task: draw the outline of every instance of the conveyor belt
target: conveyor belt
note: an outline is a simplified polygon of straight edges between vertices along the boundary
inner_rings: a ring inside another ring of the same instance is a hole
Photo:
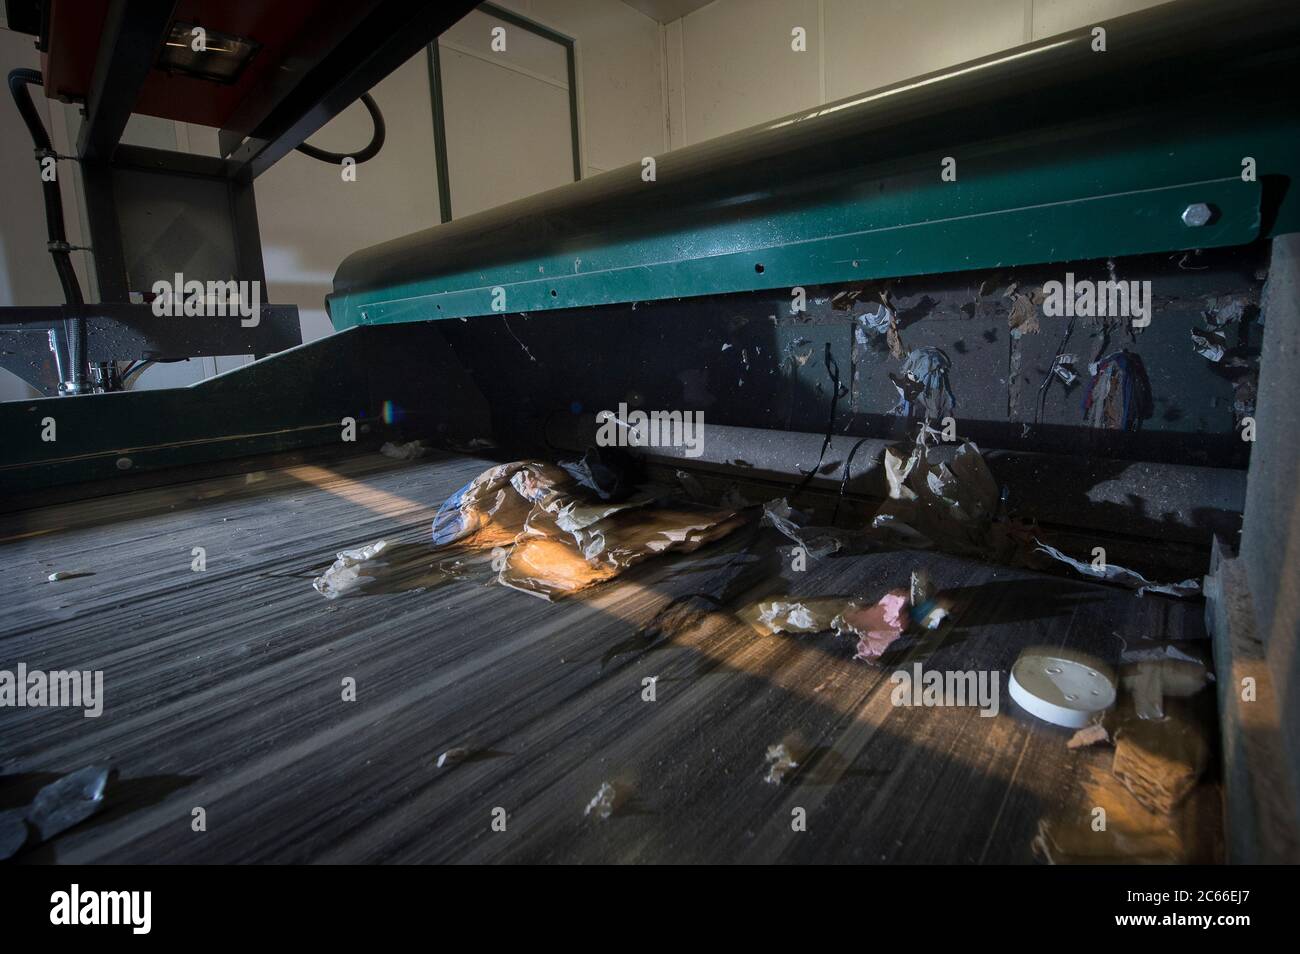
[[[553,604],[504,588],[422,574],[429,521],[439,502],[491,461],[439,454],[407,465],[372,456],[209,480],[7,515],[0,524],[0,667],[103,669],[107,704],[98,720],[68,709],[0,709],[0,809],[15,805],[60,773],[109,761],[119,770],[106,811],[25,858],[74,862],[409,861],[1029,861],[1038,820],[1077,803],[1079,772],[1110,758],[1102,749],[1066,750],[1067,732],[1033,721],[1006,697],[995,719],[970,708],[895,708],[886,668],[853,661],[851,645],[832,638],[759,637],[732,617],[729,609],[788,582],[769,578],[774,543],[756,528],[688,557],[650,562],[591,596]],[[1201,606],[932,554],[899,551],[814,563],[797,581],[804,595],[881,591],[904,583],[919,562],[966,603],[953,631],[918,655],[927,668],[1007,670],[1024,645],[1067,645],[1115,658],[1124,637],[1202,638]],[[412,570],[409,587],[328,602],[309,583],[340,549],[381,538],[398,543]],[[763,782],[765,749],[788,739],[809,753],[803,769],[781,786]],[[607,780],[624,798],[608,821],[584,817],[583,809]],[[454,769],[434,766],[440,752],[466,745],[476,753]],[[1214,857],[1217,820],[1200,834],[1199,857]],[[642,678],[658,676],[657,702],[641,701]],[[490,831],[492,808],[508,811],[507,831]],[[791,811],[806,808],[807,832],[791,832]],[[343,678],[356,679],[357,702],[340,701]],[[207,832],[191,831],[193,808],[206,809]],[[207,571],[190,570],[195,546],[206,548]],[[93,574],[47,584],[55,569]]]

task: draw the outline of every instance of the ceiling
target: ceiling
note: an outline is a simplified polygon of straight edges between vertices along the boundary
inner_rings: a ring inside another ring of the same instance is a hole
[[[673,21],[710,4],[714,0],[622,0],[628,5],[663,24]]]

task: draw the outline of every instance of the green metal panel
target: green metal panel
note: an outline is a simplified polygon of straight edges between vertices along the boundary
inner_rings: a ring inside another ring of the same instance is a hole
[[[1240,157],[1251,154],[1266,169],[1274,158],[1296,168],[1300,130],[1291,124],[1208,144],[1194,139],[1172,146],[1166,142],[1084,158],[1048,156],[1035,168],[1007,156],[959,160],[957,182],[939,182],[939,157],[926,157],[928,184],[913,175],[886,180],[838,199],[712,226],[696,227],[599,244],[398,285],[332,296],[331,315],[336,327],[523,312],[1036,263],[1243,244],[1261,235],[1261,185],[1240,178]],[[1194,202],[1208,203],[1219,213],[1209,225],[1194,229],[1181,222],[1182,210]],[[1281,231],[1297,228],[1289,209]],[[996,162],[1003,171],[984,171]]]

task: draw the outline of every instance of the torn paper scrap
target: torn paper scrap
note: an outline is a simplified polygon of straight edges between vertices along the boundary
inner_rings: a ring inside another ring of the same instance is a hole
[[[795,632],[816,632],[821,628],[810,610],[802,604],[782,603],[772,603],[765,606],[760,617],[761,621],[771,626],[774,632],[790,631]]]
[[[616,576],[619,568],[608,565],[594,565],[583,557],[572,542],[556,537],[524,534],[506,553],[498,579],[503,585],[549,599],[571,594]]]
[[[949,383],[951,360],[940,348],[923,347],[906,354],[900,376],[889,375],[899,395],[899,400],[889,412],[898,416],[937,419],[951,414],[957,403]]]
[[[1106,355],[1089,365],[1090,378],[1084,389],[1082,407],[1085,421],[1090,427],[1131,431],[1137,429],[1142,421],[1154,414],[1150,382],[1140,355],[1123,349]]]
[[[584,810],[584,816],[594,816],[601,820],[606,820],[613,814],[615,807],[617,792],[615,787],[610,782],[602,782],[601,786]]]
[[[860,343],[866,343],[865,332],[881,335],[887,334],[895,321],[894,311],[885,303],[872,303],[863,313],[855,316],[855,320],[858,324],[857,336]]]
[[[1204,304],[1205,308],[1203,312],[1206,322],[1212,327],[1217,329],[1231,323],[1240,321],[1248,311],[1257,304],[1252,293],[1239,294],[1206,297]]]
[[[1021,292],[1012,291],[1007,294],[1012,300],[1008,321],[1008,326],[1012,337],[1018,338],[1026,334],[1038,334],[1040,330],[1039,313],[1032,295]]]
[[[1194,579],[1188,579],[1179,583],[1159,584],[1153,583],[1138,573],[1120,566],[1108,563],[1098,566],[1091,563],[1077,560],[1066,555],[1059,550],[1035,539],[1037,546],[1036,552],[1043,552],[1055,559],[1070,566],[1080,573],[1093,578],[1117,583],[1135,589],[1140,597],[1149,591],[1179,597],[1194,596],[1200,592],[1200,582]]]
[[[785,498],[778,498],[764,503],[761,521],[764,525],[771,526],[802,548],[807,556],[813,559],[821,559],[840,552],[860,549],[865,541],[862,534],[831,527],[808,526],[809,516],[791,507]]]
[[[1077,730],[1067,742],[1067,748],[1071,750],[1090,746],[1109,741],[1109,735],[1105,727],[1099,723],[1094,723]]]
[[[48,582],[56,582],[94,574],[79,570],[70,570],[66,571],[58,571],[48,574],[47,579]]]
[[[837,596],[805,598],[782,596],[759,601],[741,610],[738,615],[757,631],[764,634],[776,634],[783,633],[803,635],[832,630],[832,622],[847,603],[846,598]]]
[[[1226,341],[1223,335],[1213,332],[1192,329],[1191,336],[1194,350],[1202,356],[1215,363],[1222,361],[1226,352]]]
[[[733,511],[697,508],[684,506],[644,508],[617,512],[571,533],[563,532],[545,511],[534,511],[505,559],[499,580],[507,586],[550,599],[572,593],[611,578],[646,559],[669,552],[691,552],[732,532],[748,520],[747,515]]]
[[[1092,825],[1090,811],[1082,811],[1074,804],[1055,810],[1053,814],[1040,820],[1037,834],[1032,843],[1034,853],[1050,864],[1107,863],[1173,863],[1189,861],[1190,841],[1187,833],[1172,826],[1168,817],[1148,810],[1108,771],[1098,766],[1086,766],[1080,781],[1084,792],[1082,805],[1104,809],[1106,821],[1104,829],[1098,830]]]
[[[769,746],[766,752],[767,771],[764,779],[767,783],[776,784],[782,783],[787,775],[798,767],[799,763],[785,742]]]
[[[1052,367],[1052,372],[1068,386],[1073,385],[1078,378],[1078,373],[1073,369],[1077,359],[1076,354],[1064,353],[1055,357]]]
[[[436,767],[439,768],[449,767],[463,761],[469,754],[469,748],[457,746],[449,749],[442,753],[438,758],[436,762]]]
[[[851,602],[832,624],[838,634],[847,634],[857,637],[858,641],[854,659],[871,660],[878,659],[902,634],[909,622],[907,590],[890,590],[874,604],[864,606]]]
[[[404,443],[385,442],[380,448],[380,453],[392,459],[406,461],[413,460],[423,456],[428,451],[422,441],[417,440]]]
[[[313,580],[313,587],[327,599],[335,599],[361,586],[373,578],[367,571],[385,549],[387,545],[386,541],[380,540],[367,546],[338,552],[336,560],[326,572]]]

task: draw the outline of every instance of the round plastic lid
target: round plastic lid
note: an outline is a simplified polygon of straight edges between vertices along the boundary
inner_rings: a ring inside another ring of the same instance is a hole
[[[1094,715],[1112,706],[1116,699],[1116,681],[1113,671],[1099,660],[1081,653],[1051,648],[1034,648],[1023,651],[1012,668],[1009,686],[1011,697],[1025,710],[1045,721],[1069,728],[1082,728],[1090,723]]]

